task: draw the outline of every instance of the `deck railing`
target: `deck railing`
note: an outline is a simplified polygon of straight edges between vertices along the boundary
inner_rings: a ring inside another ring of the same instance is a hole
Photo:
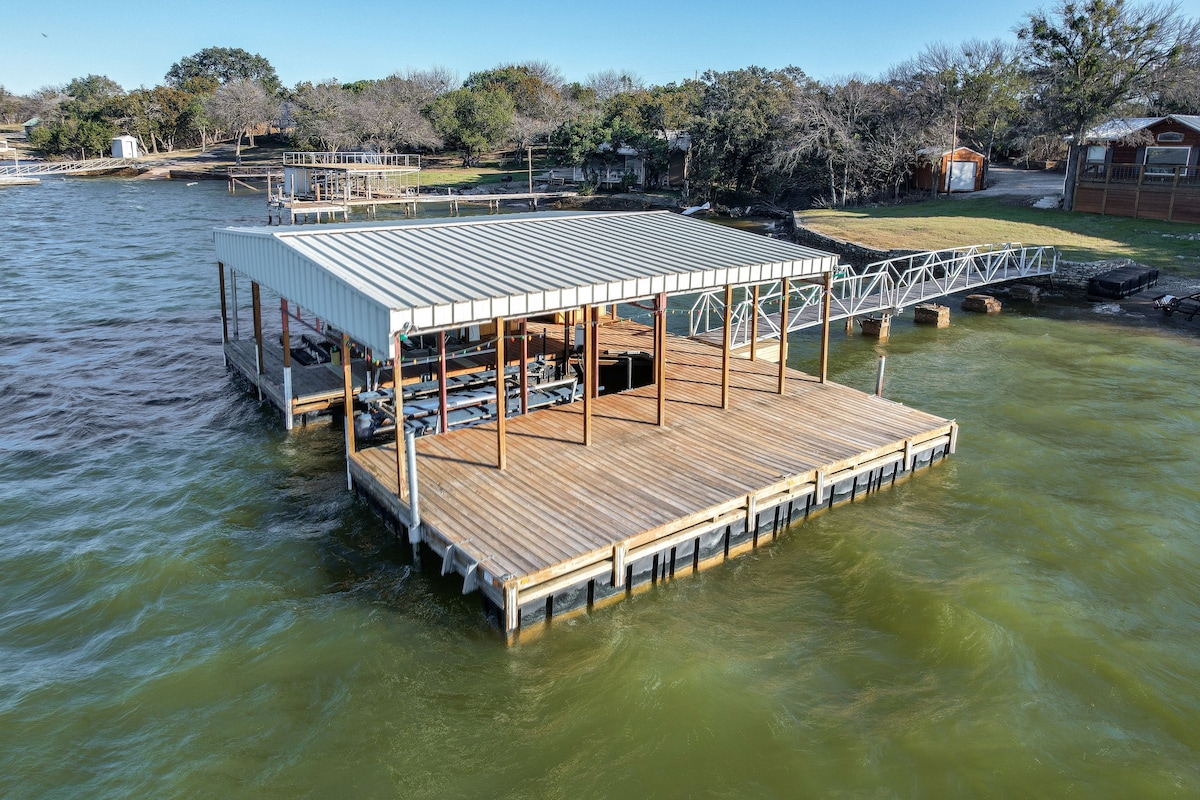
[[[316,167],[332,165],[349,165],[356,164],[394,168],[399,167],[420,169],[420,154],[410,154],[381,153],[357,151],[333,152],[312,152],[290,151],[284,153],[284,165],[289,166],[309,166]]]
[[[830,320],[878,313],[897,313],[904,307],[965,290],[1016,279],[1054,274],[1057,262],[1057,251],[1052,247],[1006,243],[982,245],[933,251],[872,263],[859,270],[844,266],[836,270],[831,283]],[[820,313],[804,313],[822,305],[822,287],[796,281],[789,286],[789,310],[786,330],[791,331],[820,324]],[[701,336],[723,326],[725,313],[723,290],[711,290],[700,295],[691,308],[689,336]],[[762,310],[778,305],[782,295],[780,282],[772,282],[760,291],[758,305],[759,339],[774,338],[780,334],[780,320]],[[731,310],[731,338],[735,347],[748,342],[755,308],[752,297],[747,290]]]
[[[28,162],[17,165],[0,166],[0,175],[9,176],[66,174],[83,172],[115,170],[135,165],[137,162],[131,159],[107,158],[70,161],[38,162]]]
[[[1083,163],[1080,168],[1079,179],[1081,183],[1129,184],[1186,187],[1200,189],[1200,167],[1195,166],[1096,163]]]

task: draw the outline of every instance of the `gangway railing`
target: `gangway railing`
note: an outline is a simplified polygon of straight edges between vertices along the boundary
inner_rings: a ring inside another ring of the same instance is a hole
[[[136,163],[133,159],[101,158],[85,160],[48,162],[28,162],[17,165],[0,166],[0,175],[11,176],[65,174],[96,171],[108,171],[132,166]]]
[[[1012,280],[1055,274],[1058,252],[1052,247],[1007,243],[978,245],[927,252],[875,262],[859,270],[843,265],[835,269],[830,295],[830,321],[873,314],[898,314],[903,308],[962,291]],[[763,309],[781,305],[781,281],[762,285],[756,307],[748,289],[730,310],[732,346],[749,344],[754,314],[758,316],[758,339],[778,338],[783,328],[789,332],[821,324],[822,286],[795,280],[790,284],[788,321],[779,320],[779,313],[768,313]],[[714,289],[700,295],[691,308],[689,334],[693,338],[711,338],[714,331],[723,330],[725,313],[723,290]]]

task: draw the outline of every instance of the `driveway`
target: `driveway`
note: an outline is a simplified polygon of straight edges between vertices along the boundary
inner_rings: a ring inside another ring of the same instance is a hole
[[[980,191],[971,193],[962,193],[951,195],[957,199],[966,199],[983,196],[1013,195],[1034,198],[1040,198],[1053,195],[1062,196],[1064,176],[1059,172],[1040,170],[1027,170],[1004,166],[992,165],[988,171],[988,187]]]

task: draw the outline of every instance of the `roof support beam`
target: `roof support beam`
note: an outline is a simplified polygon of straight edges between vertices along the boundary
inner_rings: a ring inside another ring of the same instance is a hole
[[[657,403],[657,423],[660,427],[665,426],[666,390],[666,328],[667,296],[664,292],[657,296],[655,305],[654,328],[655,332],[654,341],[654,356],[655,376],[658,390]]]
[[[760,285],[756,284],[752,287],[751,304],[752,302],[751,315],[750,350],[749,360],[753,362],[757,360],[757,345],[759,326]]]
[[[447,409],[448,403],[447,374],[447,355],[445,330],[440,330],[438,334],[438,364],[437,368],[438,378],[439,406],[438,433],[446,433],[448,429]]]
[[[528,318],[522,318],[519,324],[520,344],[520,362],[519,366],[520,386],[520,415],[526,415],[529,411],[528,352]]]
[[[340,355],[342,363],[344,398],[344,420],[347,463],[347,489],[353,489],[353,483],[349,466],[351,458],[356,450],[356,446],[353,419],[353,400],[352,371],[350,351],[350,341],[348,333],[342,333]]]
[[[398,332],[393,335],[394,341],[393,384],[396,437],[396,460],[397,496],[400,500],[404,500],[405,479],[406,478],[403,449],[405,445],[405,438],[402,379],[402,358],[401,337]]]
[[[497,441],[497,469],[502,470],[506,469],[507,456],[506,447],[506,416],[505,367],[506,363],[505,352],[505,319],[501,317],[495,317],[496,337],[495,349],[496,365],[495,389],[496,397]]]
[[[592,439],[591,396],[591,359],[592,341],[595,334],[591,321],[592,309],[591,305],[584,305],[582,315],[584,323],[583,330],[584,337],[583,350],[580,361],[582,374],[583,396],[583,420],[584,424],[583,443],[585,447],[590,447]]]
[[[788,278],[783,278],[781,284],[781,302],[778,375],[778,387],[777,392],[781,395],[785,393],[785,387],[788,351],[788,327],[790,286]]]
[[[831,306],[832,282],[833,275],[832,271],[825,273],[825,281],[823,294],[822,315],[822,327],[819,376],[819,381],[823,384],[827,382],[829,346],[829,337]]]
[[[252,293],[252,305],[256,363],[256,385],[258,389],[259,402],[263,400],[262,377],[265,371],[263,351],[262,321],[260,288],[257,282],[252,281],[251,285]]]
[[[732,321],[733,286],[727,283],[724,290],[724,309],[723,332],[721,390],[721,409],[728,409],[730,400],[730,372]]]
[[[222,341],[223,345],[227,344],[229,340],[228,312],[226,294],[225,268],[223,262],[218,262],[219,281],[220,293],[221,297],[220,302],[222,325]]]
[[[286,430],[292,430],[294,425],[291,356],[288,304],[286,298],[280,298],[280,306],[282,330],[281,337],[281,342],[283,354],[283,393],[285,425]]]

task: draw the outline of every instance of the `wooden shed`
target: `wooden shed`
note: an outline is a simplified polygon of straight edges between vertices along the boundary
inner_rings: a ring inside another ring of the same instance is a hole
[[[974,192],[984,188],[986,156],[967,147],[958,147],[952,151],[948,150],[941,153],[939,161],[937,150],[929,148],[918,152],[919,162],[914,177],[916,188],[928,190],[933,187],[935,168],[938,176],[938,192]]]

